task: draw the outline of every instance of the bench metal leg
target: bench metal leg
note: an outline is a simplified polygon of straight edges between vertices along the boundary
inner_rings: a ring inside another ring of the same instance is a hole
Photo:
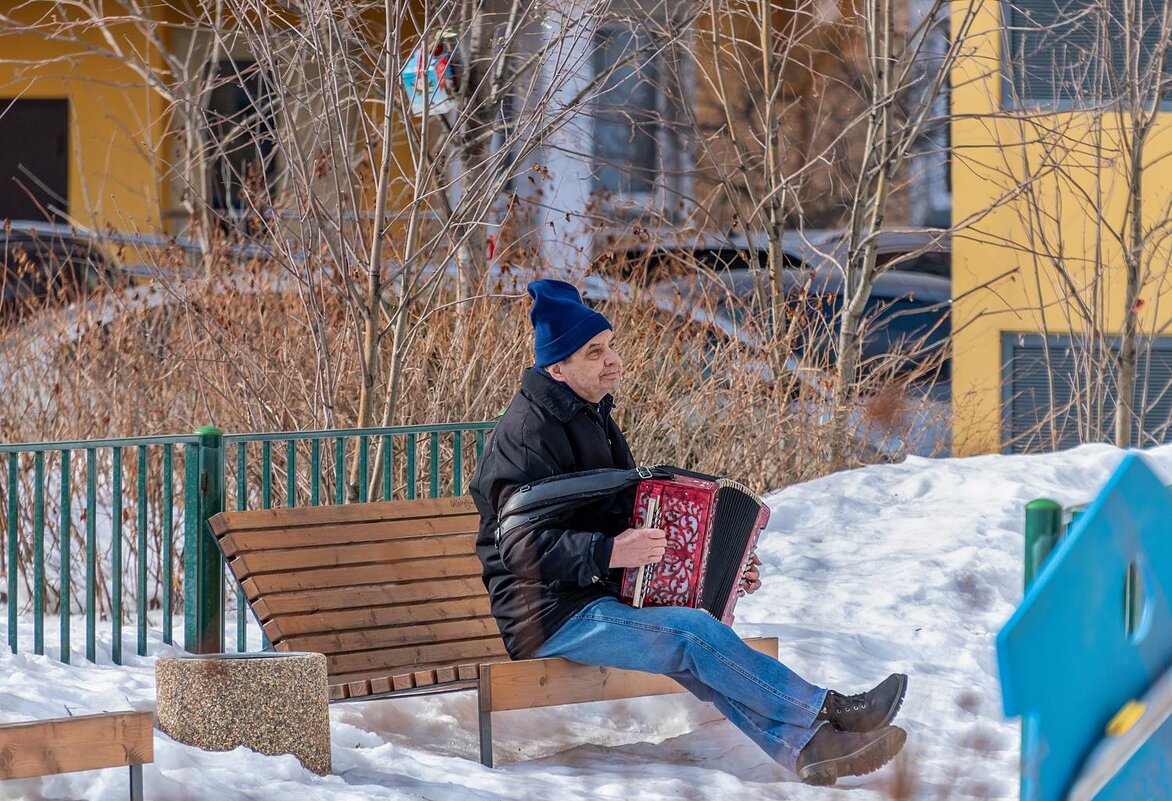
[[[491,719],[492,712],[481,710],[479,716],[480,761],[485,767],[493,768],[493,753]]]
[[[130,801],[143,801],[144,796],[143,791],[143,766],[140,764],[129,765],[130,781]]]

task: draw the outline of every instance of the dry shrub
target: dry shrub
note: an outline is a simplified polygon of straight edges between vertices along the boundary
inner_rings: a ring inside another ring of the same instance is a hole
[[[214,283],[158,279],[155,284],[108,292],[65,309],[46,309],[0,331],[0,363],[8,393],[0,417],[0,439],[7,442],[56,441],[187,433],[208,423],[232,433],[344,428],[354,422],[361,374],[358,346],[362,329],[340,285],[259,264]],[[645,287],[614,286],[587,295],[613,323],[626,368],[615,414],[639,463],[666,463],[735,478],[762,491],[822,475],[845,461],[850,465],[874,459],[867,434],[856,437],[858,452],[829,454],[829,418],[817,372],[803,382],[788,374],[772,380],[771,359],[722,329],[703,322],[721,298],[714,292],[689,309],[679,308]],[[413,308],[411,333],[404,347],[396,425],[495,419],[504,411],[533,355],[525,285],[528,272],[499,276],[470,301],[458,304],[444,285]],[[151,607],[159,604],[163,515],[170,513],[177,532],[182,512],[162,509],[160,453],[147,457]],[[127,447],[123,474],[126,559],[135,560],[137,451]],[[20,459],[20,555],[31,550],[33,470],[28,454]],[[901,388],[892,383],[857,420],[860,426],[873,425],[872,415],[894,425]],[[54,571],[59,490],[50,480],[46,502],[48,565]],[[283,448],[272,449],[272,503],[283,506],[286,462]],[[97,471],[99,497],[112,497],[109,449],[100,452]],[[76,451],[71,470],[74,499],[84,485],[84,451]],[[323,498],[333,498],[339,478],[323,455]],[[252,496],[261,484],[259,460],[252,458],[246,476]],[[74,560],[84,553],[84,527],[78,519],[72,532]],[[175,487],[183,486],[183,452],[177,448],[172,467]],[[448,470],[453,459],[450,439],[441,439],[441,470]],[[406,484],[405,464],[394,466],[396,489]],[[45,475],[55,476],[60,457],[50,453]],[[465,438],[464,465],[472,463],[474,442]],[[389,365],[392,341],[387,335],[380,359]],[[309,476],[300,476],[297,491],[307,498]],[[379,498],[378,480],[371,479],[369,498]],[[228,484],[237,481],[229,453]],[[426,486],[428,464],[417,479]]]
[[[254,269],[211,287],[204,281],[167,281],[107,294],[65,310],[46,311],[31,321],[0,331],[0,360],[5,366],[9,394],[0,421],[0,440],[42,441],[184,433],[210,423],[229,433],[338,428],[353,424],[360,377],[359,326],[342,290],[323,280],[308,284],[282,272],[271,278],[271,265],[254,265]],[[836,462],[822,452],[827,409],[820,399],[821,373],[812,369],[802,383],[787,375],[774,382],[770,358],[719,327],[702,322],[715,310],[717,288],[700,302],[708,309],[681,309],[644,288],[611,284],[586,296],[612,321],[626,368],[616,414],[640,462],[666,462],[739,478],[764,489],[823,474]],[[524,274],[505,273],[464,304],[456,304],[444,287],[415,308],[411,335],[405,346],[396,425],[493,419],[502,412],[533,356]],[[859,425],[875,423],[897,430],[907,398],[904,382],[887,375],[870,387]],[[385,337],[381,361],[390,363],[391,337]],[[852,460],[866,461],[867,451],[861,448]]]

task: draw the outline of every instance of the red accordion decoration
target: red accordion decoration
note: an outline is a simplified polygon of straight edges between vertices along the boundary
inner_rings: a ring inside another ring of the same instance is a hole
[[[683,606],[703,609],[726,623],[731,623],[741,578],[759,535],[768,520],[770,511],[750,490],[735,482],[680,470],[672,479],[646,479],[638,484],[631,527],[664,529],[667,536],[666,554],[659,563],[625,570],[620,595],[622,600],[635,606]]]

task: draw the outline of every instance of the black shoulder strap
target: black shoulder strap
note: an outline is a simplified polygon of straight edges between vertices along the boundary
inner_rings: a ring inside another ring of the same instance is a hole
[[[510,495],[498,514],[499,529],[498,538],[506,537],[520,529],[535,529],[542,524],[560,517],[579,506],[593,500],[618,493],[631,487],[643,480],[654,478],[670,478],[672,473],[660,467],[638,467],[630,470],[602,469],[572,473],[553,477],[521,486]]]

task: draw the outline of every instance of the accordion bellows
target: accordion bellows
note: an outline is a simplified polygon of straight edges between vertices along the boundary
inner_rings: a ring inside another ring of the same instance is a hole
[[[755,494],[736,482],[669,467],[674,477],[649,479],[640,482],[635,497],[632,528],[655,527],[664,529],[667,535],[666,554],[658,564],[625,570],[619,598],[629,603],[644,606],[684,606],[703,609],[726,623],[731,623],[740,580],[760,533],[768,521],[770,510]],[[654,519],[648,519],[649,508],[654,512]]]

